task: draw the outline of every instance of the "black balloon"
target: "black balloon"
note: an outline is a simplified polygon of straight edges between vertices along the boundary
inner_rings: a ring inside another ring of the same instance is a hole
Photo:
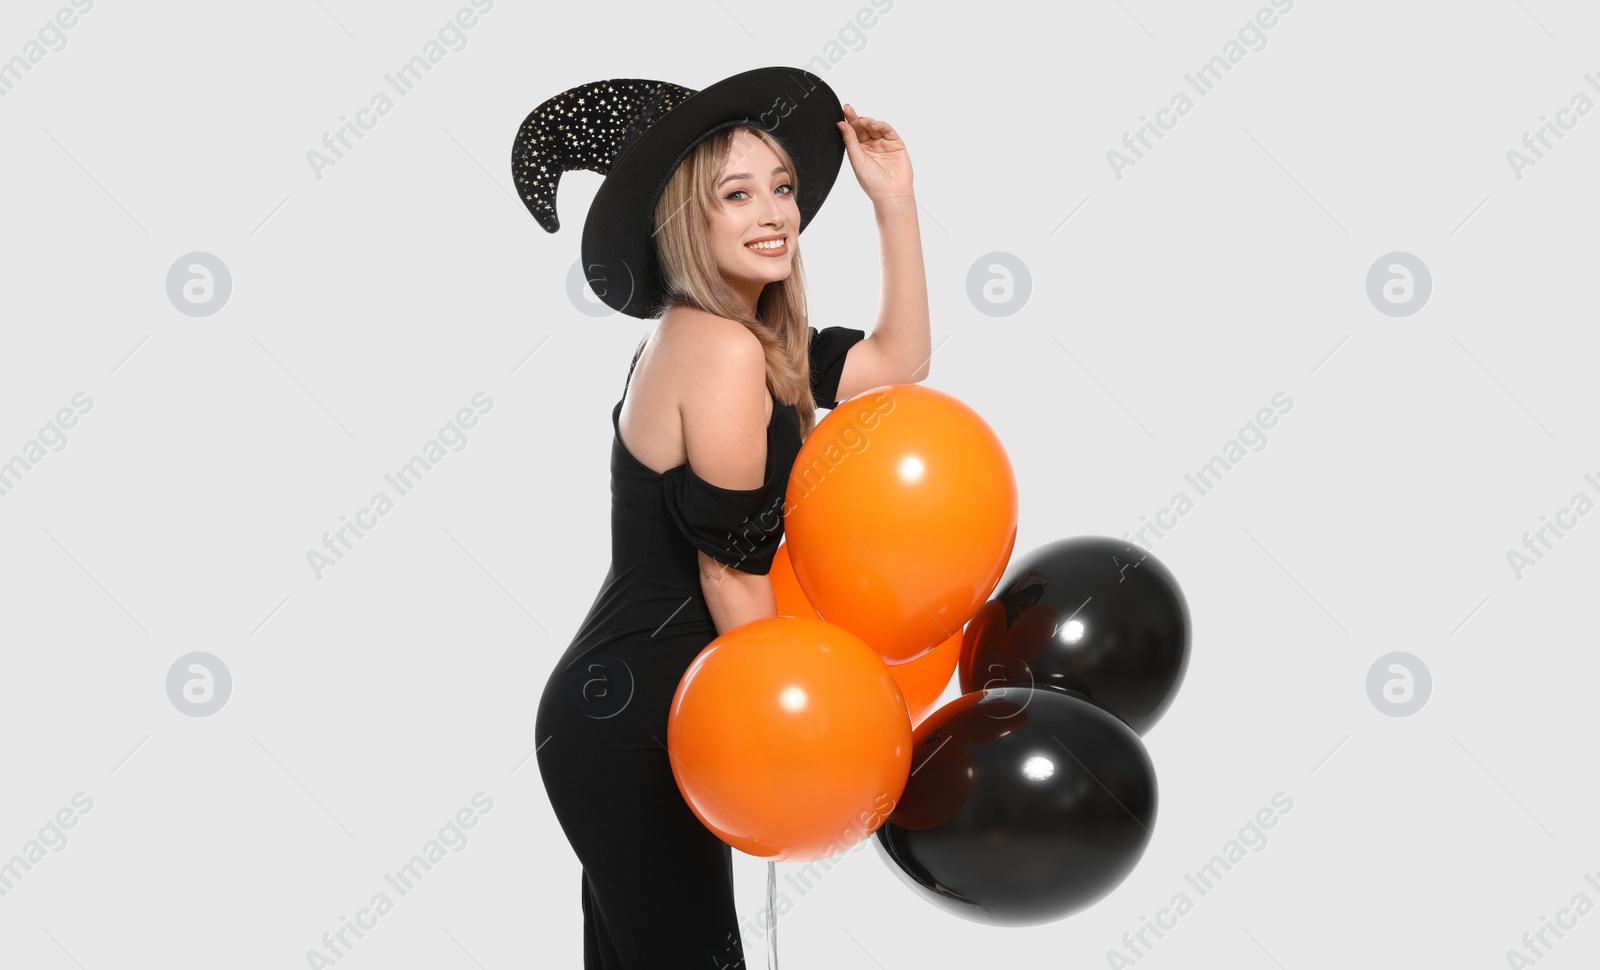
[[[1093,703],[1060,691],[1010,687],[968,693],[930,714],[916,729],[908,784],[887,821],[874,833],[875,847],[908,886],[947,911],[976,922],[1008,926],[1033,925],[1058,920],[1095,903],[1122,882],[1141,857],[1151,837],[1158,805],[1154,769],[1139,737],[1121,720]]]
[[[1190,622],[1186,599],[1171,572],[1147,551],[1120,540],[1088,535],[1055,541],[1013,561],[993,598],[984,604],[966,627],[958,670],[962,692],[1011,685],[1062,689],[1085,695],[1114,713],[1142,736],[1165,713],[1185,675],[1189,660]]]

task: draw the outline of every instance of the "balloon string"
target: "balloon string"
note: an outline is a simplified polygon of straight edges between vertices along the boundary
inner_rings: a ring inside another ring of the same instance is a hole
[[[767,916],[768,970],[777,970],[776,923],[775,901],[776,889],[775,862],[769,860],[768,864],[767,885]]]

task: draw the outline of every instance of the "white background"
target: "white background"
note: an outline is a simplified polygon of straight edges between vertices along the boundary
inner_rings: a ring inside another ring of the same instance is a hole
[[[543,233],[511,191],[508,149],[526,112],[566,87],[610,77],[656,78],[695,88],[758,65],[807,65],[867,2],[552,5],[498,1],[416,87],[319,179],[307,156],[466,4],[314,0],[292,4],[96,3],[0,101],[1,461],[21,452],[80,390],[93,407],[0,501],[0,861],[20,851],[81,790],[94,806],[0,901],[0,964],[19,967],[293,967],[362,905],[478,791],[494,800],[469,839],[358,943],[345,962],[368,967],[579,966],[579,872],[530,759],[536,697],[608,567],[610,413],[646,321],[581,314],[565,289],[598,175],[573,172],[561,185],[562,232]],[[1192,665],[1177,701],[1146,738],[1161,788],[1155,835],[1134,874],[1089,911],[1043,927],[1000,929],[959,920],[913,895],[869,848],[848,856],[779,922],[786,967],[1100,966],[1278,791],[1294,809],[1139,964],[1158,967],[1493,967],[1577,893],[1600,864],[1594,819],[1596,518],[1588,514],[1519,580],[1506,555],[1597,479],[1593,236],[1600,115],[1590,113],[1519,179],[1506,154],[1600,73],[1600,13],[1575,0],[1296,3],[1204,98],[1183,79],[1225,46],[1266,2],[926,5],[898,0],[822,75],[844,100],[898,128],[914,162],[936,347],[927,383],[974,406],[1004,439],[1020,485],[1019,553],[1068,534],[1122,535],[1153,516],[1281,390],[1294,407],[1152,550],[1181,580],[1193,617]],[[879,261],[872,211],[848,167],[804,242],[814,325],[872,328]],[[480,391],[494,406],[417,488],[319,579],[306,557]],[[167,668],[191,650],[221,657],[234,681],[229,703],[212,717],[186,717],[166,694]],[[1414,254],[1432,271],[1432,298],[1410,317],[1381,314],[1365,290],[1369,266],[1394,250]],[[1386,717],[1367,696],[1367,668],[1396,649],[1427,663],[1433,696],[1413,717]],[[227,264],[233,293],[213,316],[180,314],[165,291],[174,261],[199,250]],[[1030,268],[1032,296],[1007,317],[977,312],[965,282],[976,259],[998,250]],[[1182,89],[1196,106],[1119,180],[1106,153]],[[0,59],[20,53],[62,4],[20,0],[0,9]],[[1589,913],[1556,944],[1550,966],[1586,966],[1600,957],[1600,915]],[[757,926],[766,864],[735,853],[741,920]]]

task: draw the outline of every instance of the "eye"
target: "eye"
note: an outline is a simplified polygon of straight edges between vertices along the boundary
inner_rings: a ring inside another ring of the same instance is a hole
[[[744,195],[748,195],[747,191],[742,190],[735,190],[724,197],[727,201],[735,201],[735,196]],[[784,190],[788,190],[782,194],[793,194],[794,190],[792,184],[786,182],[779,186],[775,193]]]

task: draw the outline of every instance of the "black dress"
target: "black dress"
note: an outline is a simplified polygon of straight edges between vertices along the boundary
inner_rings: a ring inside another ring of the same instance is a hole
[[[686,462],[659,474],[627,452],[617,429],[622,400],[612,410],[611,494],[611,564],[590,610],[544,686],[536,717],[537,762],[555,814],[582,865],[581,901],[585,970],[742,970],[745,966],[733,895],[732,850],[695,817],[676,786],[666,746],[667,711],[683,672],[717,634],[700,585],[696,549],[746,573],[768,574],[783,528],[764,531],[756,523],[769,510],[781,517],[788,475],[801,444],[796,410],[775,400],[767,432],[766,481],[754,490],[727,489],[705,482]],[[866,335],[859,329],[832,327],[810,333],[811,391],[818,407],[833,408],[846,352]]]

